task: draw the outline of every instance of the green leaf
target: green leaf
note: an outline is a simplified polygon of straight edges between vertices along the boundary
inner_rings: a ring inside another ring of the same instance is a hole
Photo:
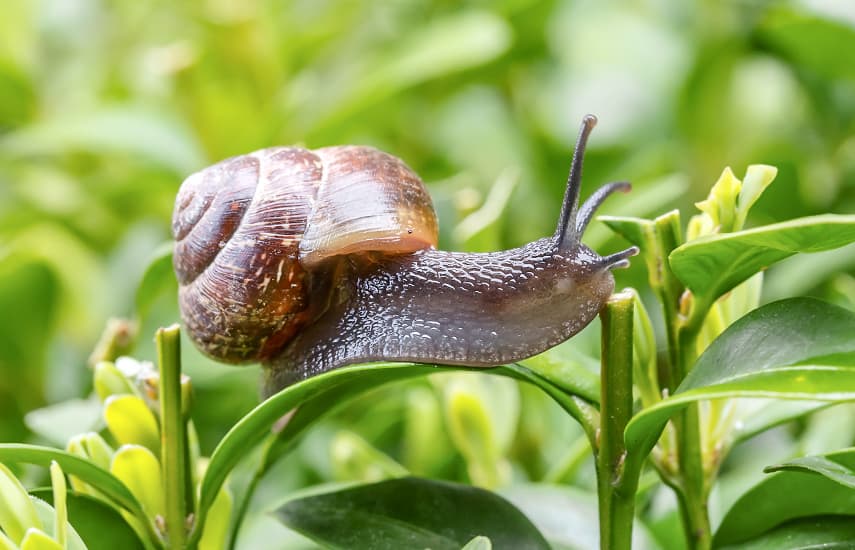
[[[0,463],[0,528],[16,543],[20,544],[27,530],[32,527],[41,528],[42,524],[25,488],[15,476],[4,464]]]
[[[602,222],[616,233],[622,236],[631,243],[642,249],[642,251],[652,249],[654,240],[655,225],[652,220],[633,217],[611,216],[599,216],[598,220]]]
[[[600,382],[599,375],[587,368],[579,362],[560,354],[554,348],[533,357],[520,361],[519,364],[563,390],[569,394],[577,395],[592,403],[598,403],[600,399]]]
[[[851,489],[855,489],[855,465],[855,447],[826,456],[810,456],[793,459],[777,465],[770,466],[764,469],[765,472],[790,471],[812,472],[823,476],[842,485]],[[848,465],[844,462],[851,462],[853,465]]]
[[[700,298],[710,303],[753,275],[774,263],[797,253],[809,253],[833,249],[855,241],[855,216],[828,215],[803,218],[733,233],[705,236],[682,245],[672,252],[669,258],[672,270],[677,277]]]
[[[476,536],[465,545],[460,550],[492,550],[492,544],[489,538],[482,536]]]
[[[766,305],[741,318],[716,339],[702,355],[672,397],[642,411],[631,420],[625,432],[628,450],[645,454],[654,445],[666,422],[674,413],[693,402],[710,399],[738,397],[759,397],[838,402],[855,400],[855,313],[812,298],[795,298]]]
[[[731,544],[753,538],[782,523],[798,518],[821,515],[848,515],[850,523],[855,524],[855,490],[825,476],[800,470],[792,471],[781,471],[768,476],[743,494],[727,512],[716,532],[715,539],[718,544]],[[855,453],[852,448],[839,452],[829,453],[825,458],[851,471],[855,466]]]
[[[226,547],[226,543],[230,529],[233,500],[231,493],[224,486],[219,492],[210,509],[209,520],[206,524],[198,546],[199,550],[219,550]]]
[[[47,501],[31,494],[30,498],[40,518],[41,522],[44,527],[43,532],[59,543],[56,531],[56,522],[58,513]],[[66,537],[66,544],[61,546],[66,550],[87,550],[87,547],[75,529],[67,520],[65,525]]]
[[[113,458],[110,469],[112,474],[122,481],[137,498],[150,518],[165,515],[165,503],[161,467],[156,456],[148,448],[137,445],[125,445],[118,449]]]
[[[852,548],[852,542],[855,538],[855,521],[848,517],[818,516],[789,522],[763,534],[759,537],[730,546],[716,547],[722,550],[845,550]]]
[[[136,395],[123,394],[109,396],[104,404],[103,415],[108,428],[119,444],[134,444],[143,446],[155,453],[160,451],[160,432],[157,420],[154,414],[142,398]]]
[[[260,468],[262,473],[278,458],[288,451],[298,436],[318,419],[355,396],[389,382],[440,372],[469,369],[462,367],[439,367],[430,365],[403,363],[377,363],[346,367],[318,375],[288,387],[269,398],[247,414],[226,434],[212,453],[208,467],[201,483],[196,525],[191,540],[197,540],[204,525],[208,510],[228,474],[249,450],[271,434],[273,428],[290,410],[297,409],[269,446]],[[569,395],[529,369],[519,365],[476,370],[526,381],[542,389],[570,414],[582,423],[592,437],[594,408],[578,397]]]
[[[142,318],[146,317],[151,306],[167,285],[176,283],[173,268],[173,242],[169,241],[162,244],[153,252],[137,289],[135,297],[135,304],[138,316]]]
[[[118,511],[100,499],[87,495],[71,492],[66,495],[68,506],[68,521],[82,540],[88,550],[112,550],[118,548],[125,550],[141,550],[144,546],[135,532]],[[39,489],[31,492],[32,495],[51,504],[52,494],[50,489]]]
[[[532,549],[548,549],[549,545],[532,523],[510,503],[493,493],[469,486],[419,478],[408,477],[290,500],[276,511],[276,517],[287,526],[328,547],[344,549],[370,546],[374,548],[423,548],[457,550],[477,535],[487,536],[497,548]]]
[[[65,550],[63,546],[41,530],[34,528],[27,529],[27,531],[25,536],[20,545],[21,550]]]
[[[53,459],[57,462],[66,474],[76,476],[97,489],[117,505],[125,509],[135,516],[142,519],[146,517],[138,501],[123,483],[109,472],[86,460],[65,452],[50,448],[21,444],[0,444],[0,462],[11,463],[25,463],[38,465],[47,468]]]

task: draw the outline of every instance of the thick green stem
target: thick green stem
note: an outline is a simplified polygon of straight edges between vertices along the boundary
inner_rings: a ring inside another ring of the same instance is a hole
[[[682,493],[680,500],[688,547],[693,550],[708,550],[712,542],[707,500],[708,496],[707,484],[703,464],[703,448],[701,439],[699,405],[696,403],[689,406],[675,418],[675,424],[678,435],[678,457],[680,482]],[[701,323],[692,323],[681,328],[679,342],[679,361],[677,370],[682,380],[686,375],[696,359],[697,338],[700,331]]]
[[[656,266],[658,270],[653,287],[661,301],[668,340],[669,369],[664,374],[663,384],[672,394],[686,376],[697,358],[697,340],[710,304],[696,302],[686,318],[680,310],[684,289],[682,284],[671,272],[668,259],[670,254],[683,240],[678,212],[674,211],[655,219]],[[704,550],[710,548],[711,536],[707,504],[708,491],[703,465],[698,404],[692,404],[673,419],[676,435],[678,467],[675,483],[689,547],[693,550]]]
[[[156,335],[160,377],[161,463],[163,470],[164,493],[166,502],[166,517],[167,547],[178,550],[185,548],[187,508],[186,493],[188,454],[185,420],[182,413],[181,398],[180,334],[178,325],[159,329]]]
[[[596,460],[600,526],[600,548],[604,550],[629,550],[631,546],[635,496],[640,468],[627,468],[627,456],[624,438],[624,430],[632,415],[633,395],[632,379],[633,359],[633,296],[631,292],[620,292],[611,297],[600,314],[602,323],[601,406],[599,438]]]

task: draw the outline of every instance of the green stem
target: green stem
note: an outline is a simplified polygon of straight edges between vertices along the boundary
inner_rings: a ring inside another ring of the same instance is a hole
[[[688,546],[691,550],[705,550],[711,547],[711,529],[708,514],[706,479],[703,464],[702,443],[701,439],[699,405],[696,403],[689,406],[674,419],[678,437],[677,450],[682,493],[681,504]],[[680,358],[677,371],[683,380],[696,359],[697,338],[704,318],[700,315],[701,323],[693,323],[681,328],[679,342]],[[691,318],[698,319],[694,314]]]
[[[680,308],[684,287],[671,271],[668,260],[669,254],[683,241],[679,215],[676,211],[661,216],[655,220],[656,258],[659,271],[655,288],[662,304],[667,335],[670,364],[663,384],[672,394],[689,372],[696,358],[697,339],[710,304],[695,303],[686,319],[681,315]],[[692,404],[673,419],[677,436],[678,478],[678,495],[689,547],[693,550],[704,550],[711,546],[710,527],[707,510],[707,494],[705,474],[703,466],[698,404]]]
[[[627,456],[624,438],[624,430],[632,415],[633,395],[632,379],[633,359],[633,294],[625,291],[613,295],[600,313],[602,324],[601,404],[599,443],[596,459],[600,526],[600,548],[604,550],[629,550],[631,546],[635,496],[640,468],[634,467],[638,461],[632,461],[633,468],[627,468]]]
[[[186,496],[186,480],[188,453],[185,421],[182,414],[181,395],[180,332],[178,324],[170,327],[158,329],[156,336],[160,377],[161,456],[163,472],[164,493],[166,502],[166,527],[168,548],[177,550],[185,547],[187,507]]]
[[[681,244],[683,239],[678,211],[672,211],[659,217],[654,220],[655,251],[654,255],[655,261],[656,276],[651,279],[652,286],[658,297],[663,310],[668,348],[669,367],[664,373],[664,378],[661,382],[660,387],[666,387],[671,395],[682,380],[676,371],[679,360],[679,351],[680,347],[677,329],[680,323],[679,306],[681,296],[684,290],[684,286],[671,271],[668,258],[671,252]]]

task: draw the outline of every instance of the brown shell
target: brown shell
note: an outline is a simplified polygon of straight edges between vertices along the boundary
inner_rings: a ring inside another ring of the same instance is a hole
[[[179,300],[183,319],[196,345],[209,356],[231,362],[252,362],[274,355],[303,325],[311,300],[305,275],[329,257],[373,251],[407,253],[437,245],[437,220],[428,194],[419,178],[399,159],[370,147],[348,146],[319,149],[315,151],[290,147],[275,147],[228,159],[188,177],[179,190],[172,224],[175,243],[174,265],[180,285]]]

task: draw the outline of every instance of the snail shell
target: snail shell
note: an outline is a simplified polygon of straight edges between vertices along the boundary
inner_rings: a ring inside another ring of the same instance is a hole
[[[223,161],[188,177],[179,189],[173,220],[175,242],[174,265],[180,285],[179,298],[183,319],[197,347],[210,357],[232,363],[258,362],[278,352],[321,307],[310,300],[312,279],[309,273],[333,256],[371,252],[402,254],[436,246],[438,235],[437,221],[430,197],[419,177],[399,159],[370,147],[342,146],[313,150],[291,147],[270,148]]]

